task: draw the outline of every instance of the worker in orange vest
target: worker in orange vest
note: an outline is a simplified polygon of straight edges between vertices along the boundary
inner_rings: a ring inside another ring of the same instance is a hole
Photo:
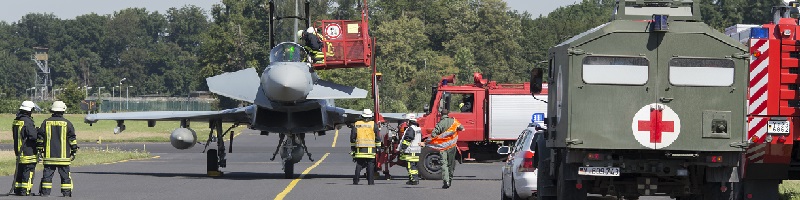
[[[426,142],[420,142],[420,146],[426,146],[431,148],[439,151],[442,157],[442,178],[444,183],[442,187],[444,190],[451,186],[455,164],[456,145],[458,138],[458,131],[463,131],[464,128],[459,121],[448,116],[449,110],[445,109],[441,111],[442,115],[440,120],[436,125],[431,134],[431,137],[426,139]]]

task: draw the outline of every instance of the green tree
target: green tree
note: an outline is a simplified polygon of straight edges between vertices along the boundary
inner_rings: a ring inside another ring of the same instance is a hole
[[[83,113],[80,108],[80,102],[86,98],[85,91],[81,90],[77,84],[73,81],[68,81],[62,86],[64,86],[63,90],[57,95],[56,99],[64,102],[67,106],[67,113],[77,114],[78,113]]]

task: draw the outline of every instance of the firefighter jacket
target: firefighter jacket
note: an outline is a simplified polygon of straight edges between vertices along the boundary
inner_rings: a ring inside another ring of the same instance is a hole
[[[402,147],[404,153],[421,153],[421,148],[419,145],[419,141],[420,143],[422,138],[421,133],[421,128],[416,124],[410,124],[406,130],[404,131],[401,144],[403,145],[403,149]]]
[[[401,160],[412,162],[419,162],[419,157],[417,154],[421,153],[421,148],[419,144],[422,138],[421,133],[421,128],[415,123],[411,123],[406,129],[403,134],[401,145],[401,149],[403,153],[400,157]]]
[[[19,113],[13,122],[12,127],[12,131],[14,143],[14,151],[17,158],[20,164],[31,164],[37,162],[37,151],[36,147],[37,135],[37,130],[34,123],[32,118],[29,113]]]
[[[456,145],[458,138],[458,131],[464,130],[464,128],[459,121],[446,115],[443,115],[440,121],[436,125],[434,129],[431,134],[431,138],[428,138],[426,141],[427,146],[440,151],[448,150]]]
[[[356,158],[376,158],[376,151],[375,149],[381,145],[378,134],[377,128],[374,121],[358,121],[354,123],[354,126],[351,132],[351,148],[354,152],[353,157]]]
[[[44,165],[70,165],[72,153],[78,149],[74,127],[72,123],[58,114],[53,114],[52,117],[43,121],[40,127],[37,141],[38,145],[44,149],[43,156]]]

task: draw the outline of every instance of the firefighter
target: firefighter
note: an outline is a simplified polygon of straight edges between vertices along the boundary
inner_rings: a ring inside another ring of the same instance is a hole
[[[419,144],[422,138],[421,133],[421,129],[417,122],[416,115],[412,113],[405,114],[408,126],[403,133],[402,140],[400,146],[400,150],[403,154],[401,155],[400,159],[406,161],[409,177],[409,181],[406,182],[407,185],[418,185],[419,181],[419,178],[417,165],[419,161],[419,153],[421,153],[421,148]]]
[[[358,186],[359,180],[359,176],[363,168],[367,168],[367,173],[366,177],[368,181],[368,185],[374,185],[374,180],[376,152],[380,145],[377,128],[373,119],[373,112],[369,109],[364,109],[361,115],[363,119],[354,123],[350,138],[351,144],[351,154],[356,162],[355,175],[353,178],[353,184]]]
[[[442,170],[443,189],[448,189],[451,185],[455,166],[456,143],[458,139],[458,132],[464,130],[464,128],[459,121],[448,116],[450,110],[444,109],[441,112],[441,120],[436,125],[431,134],[431,137],[426,139],[424,143],[420,142],[420,146],[426,146],[436,150],[438,150],[442,157]]]
[[[315,28],[309,27],[305,32],[301,31],[298,31],[298,36],[300,39],[300,41],[303,41],[305,49],[308,51],[313,63],[319,62],[323,60],[324,56],[322,52],[323,44],[321,35],[317,34]]]
[[[63,101],[55,101],[51,107],[52,116],[42,122],[39,131],[38,142],[38,146],[44,149],[43,154],[44,170],[41,182],[40,193],[41,196],[49,196],[51,191],[54,172],[58,169],[61,179],[61,193],[66,197],[71,197],[73,186],[71,178],[70,169],[71,157],[73,159],[78,149],[75,131],[72,123],[63,117],[64,113],[67,108]]]
[[[31,116],[32,111],[36,106],[34,102],[30,101],[24,101],[19,108],[18,113],[12,124],[12,132],[14,141],[14,149],[17,161],[17,163],[14,180],[14,194],[18,196],[27,196],[31,195],[31,189],[33,185],[32,179],[37,161],[37,150],[36,146],[37,132],[34,122]]]

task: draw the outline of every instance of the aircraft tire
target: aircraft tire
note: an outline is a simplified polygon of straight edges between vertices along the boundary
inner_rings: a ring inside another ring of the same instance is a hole
[[[284,161],[284,179],[292,179],[294,174],[294,163],[290,161],[288,162]]]
[[[218,151],[215,149],[211,149],[206,152],[207,156],[207,170],[208,172],[212,172],[219,171],[219,165],[218,154],[217,156]]]

